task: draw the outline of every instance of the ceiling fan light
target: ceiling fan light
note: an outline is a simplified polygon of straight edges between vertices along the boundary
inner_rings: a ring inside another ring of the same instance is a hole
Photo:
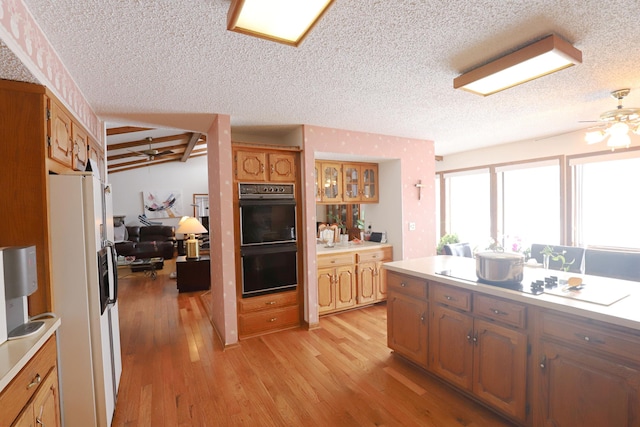
[[[585,141],[589,144],[599,143],[599,142],[603,141],[606,136],[605,132],[601,130],[596,130],[598,131],[590,131],[585,134]]]
[[[612,137],[616,136],[620,136],[627,135],[629,130],[629,126],[625,123],[618,122],[618,123],[613,124],[607,131]]]
[[[631,141],[629,135],[625,133],[626,134],[612,134],[608,140],[607,145],[609,147],[613,148],[627,147],[630,145]]]

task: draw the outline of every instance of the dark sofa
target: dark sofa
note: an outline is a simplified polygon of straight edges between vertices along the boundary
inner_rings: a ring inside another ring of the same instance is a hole
[[[115,244],[116,251],[119,256],[134,256],[137,258],[143,258],[162,257],[165,259],[172,259],[174,255],[175,241],[176,243],[174,226],[156,225],[151,226],[127,226],[127,240]]]

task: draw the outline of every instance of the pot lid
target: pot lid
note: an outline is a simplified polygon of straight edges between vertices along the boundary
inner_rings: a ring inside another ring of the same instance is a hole
[[[495,259],[502,259],[515,260],[524,259],[524,255],[519,253],[511,252],[502,252],[486,251],[482,252],[476,253],[476,257]]]

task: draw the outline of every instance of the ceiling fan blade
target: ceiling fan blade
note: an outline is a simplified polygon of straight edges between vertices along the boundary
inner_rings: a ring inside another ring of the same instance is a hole
[[[164,150],[166,151],[159,152],[156,154],[154,155],[158,156],[165,155],[174,154],[173,151],[169,150]]]

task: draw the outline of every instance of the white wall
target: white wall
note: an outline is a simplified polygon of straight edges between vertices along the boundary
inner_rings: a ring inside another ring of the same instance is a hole
[[[192,216],[194,211],[192,206],[193,200],[193,194],[208,194],[207,176],[208,172],[206,155],[190,159],[186,162],[172,162],[110,174],[108,178],[112,185],[113,197],[113,215],[126,215],[125,225],[140,225],[137,215],[144,214],[142,192],[150,190],[180,190],[182,195],[182,214]],[[165,219],[153,219],[153,221],[159,221],[166,225],[177,226],[180,217]]]
[[[537,158],[562,155],[571,155],[595,152],[605,152],[609,150],[605,142],[589,145],[584,140],[585,130],[581,130],[570,133],[533,140],[527,140],[505,144],[453,154],[444,157],[443,161],[436,162],[436,172],[453,170],[483,165],[512,162]],[[631,133],[631,147],[640,146],[640,136]]]

